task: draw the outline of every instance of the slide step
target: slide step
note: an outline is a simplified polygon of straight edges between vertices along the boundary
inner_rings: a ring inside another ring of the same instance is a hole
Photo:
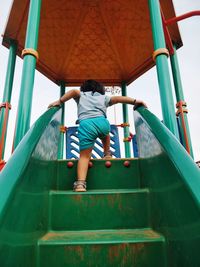
[[[105,165],[106,160],[99,159],[97,160],[91,160],[93,166],[88,170],[87,181],[87,185],[88,189],[102,189],[135,188],[140,188],[140,180],[139,161],[136,159],[114,159],[110,160],[111,165],[108,169]],[[77,175],[77,160],[62,160],[57,162],[57,181],[56,185],[55,190],[72,190],[73,183],[76,179]],[[130,164],[129,167],[125,167],[124,164],[125,161],[129,161]],[[68,162],[72,162],[73,166],[69,168],[68,165],[67,167]]]
[[[127,267],[148,267],[152,266],[157,267],[166,267],[165,252],[165,238],[151,229],[147,228],[145,229],[133,229],[86,231],[49,232],[39,240],[39,259],[38,259],[40,267],[53,267],[57,266],[61,267],[68,266],[101,267],[99,266],[114,267],[120,266]]]
[[[149,189],[123,189],[113,190],[93,190],[82,193],[76,193],[72,191],[50,191],[50,222],[49,229],[57,231],[70,230],[88,230],[107,229],[144,228],[149,227]]]

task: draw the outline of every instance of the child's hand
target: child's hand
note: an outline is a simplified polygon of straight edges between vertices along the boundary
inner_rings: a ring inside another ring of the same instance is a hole
[[[136,100],[134,105],[134,109],[135,111],[138,107],[143,106],[146,108],[147,108],[147,107],[146,103],[141,100]]]
[[[59,106],[61,105],[61,104],[60,100],[58,100],[54,102],[50,104],[49,104],[48,108]]]

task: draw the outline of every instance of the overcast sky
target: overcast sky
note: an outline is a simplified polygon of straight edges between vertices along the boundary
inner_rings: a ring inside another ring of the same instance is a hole
[[[183,21],[179,22],[179,27],[183,43],[183,47],[177,51],[181,74],[185,99],[187,103],[189,112],[188,117],[192,141],[195,160],[200,160],[200,121],[199,117],[200,113],[200,103],[199,105],[200,90],[200,16],[198,17],[193,17]],[[128,95],[137,98],[142,99],[148,104],[149,110],[162,120],[160,99],[156,73],[155,67],[148,72],[129,86],[128,89]],[[49,103],[53,101],[59,97],[59,89],[58,87],[36,71],[33,98],[31,124],[45,111]],[[16,67],[11,103],[12,105],[12,109],[10,113],[7,143],[7,147],[5,155],[5,159],[9,159],[12,144],[14,128],[20,88],[22,67],[22,60],[17,58]],[[200,0],[173,0],[177,16],[193,10],[200,10]],[[2,102],[8,56],[8,49],[0,45],[0,102]],[[0,33],[3,33],[12,0],[0,0]],[[73,126],[76,118],[76,105],[73,101],[69,101],[66,105],[66,118],[65,124],[68,126]],[[116,108],[111,108],[108,117],[111,122],[119,124],[122,122],[121,105],[118,104]],[[129,117],[132,127],[132,132],[134,132],[133,123],[133,116],[131,107],[129,107]],[[74,117],[67,112],[67,109],[70,110],[74,109]]]

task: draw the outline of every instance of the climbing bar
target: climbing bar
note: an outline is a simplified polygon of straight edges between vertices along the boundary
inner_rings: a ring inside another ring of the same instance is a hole
[[[186,103],[185,101],[179,101],[178,103],[177,101],[176,108],[178,109],[176,113],[177,117],[180,113],[188,113],[188,109],[186,109],[187,104]]]
[[[22,57],[22,58],[26,55],[31,55],[35,56],[37,60],[39,59],[39,55],[37,51],[35,49],[31,48],[26,48],[22,50],[22,55],[21,53]]]
[[[67,131],[67,127],[63,125],[61,125],[60,128],[60,132],[65,133]]]
[[[175,17],[174,17],[170,19],[166,20],[166,23],[167,25],[172,24],[174,23],[190,17],[195,16],[200,16],[200,10],[196,10],[198,11],[192,11],[182,15]]]
[[[168,56],[169,56],[169,52],[168,49],[164,48],[160,48],[156,50],[155,50],[152,55],[154,61],[155,61],[157,56],[163,54],[167,55]]]
[[[119,127],[123,127],[122,128],[126,127],[130,127],[130,124],[126,122],[124,123],[122,123],[118,125],[115,126]]]

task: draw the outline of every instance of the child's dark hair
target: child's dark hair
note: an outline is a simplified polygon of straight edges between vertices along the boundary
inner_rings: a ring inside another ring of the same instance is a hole
[[[104,85],[94,80],[87,80],[81,85],[80,89],[80,91],[85,92],[93,91],[91,92],[93,93],[97,92],[103,95],[105,95],[105,87],[103,86]]]

